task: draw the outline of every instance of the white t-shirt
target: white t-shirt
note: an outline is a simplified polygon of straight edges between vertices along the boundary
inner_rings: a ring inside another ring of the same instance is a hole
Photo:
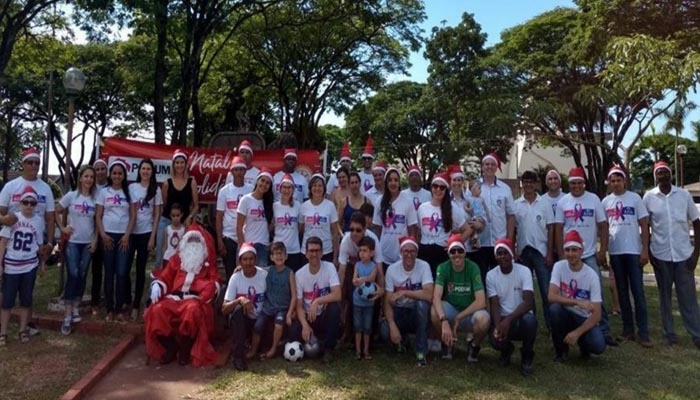
[[[627,254],[634,254],[639,255],[641,252],[641,238],[640,233],[639,220],[649,217],[646,208],[638,194],[630,191],[625,191],[625,193],[619,196],[612,193],[605,197],[602,203],[606,213],[609,229],[609,242],[608,251],[610,255]]]
[[[549,193],[545,193],[544,195],[540,196],[549,203],[552,209],[552,213],[556,216],[557,207],[559,200],[565,196],[566,194],[562,191],[560,191],[558,196],[554,197],[552,197]]]
[[[420,259],[416,259],[414,267],[411,271],[406,271],[401,260],[390,265],[387,270],[385,280],[385,287],[387,292],[411,291],[420,290],[425,285],[434,283],[430,267],[428,263]],[[405,297],[403,297],[394,304],[398,307],[413,307],[416,300]]]
[[[529,246],[537,250],[544,258],[547,254],[548,238],[547,225],[554,224],[554,216],[550,203],[544,200],[542,196],[537,195],[536,199],[531,204],[522,196],[514,201],[514,211],[517,231],[516,244],[518,254],[522,254],[525,247]]]
[[[301,204],[295,201],[293,206],[283,205],[278,201],[273,204],[274,226],[274,242],[281,242],[285,244],[287,254],[297,254],[301,252],[301,248],[299,240],[299,215]]]
[[[374,178],[372,173],[365,173],[363,169],[358,172],[360,179],[360,190],[363,195],[366,195],[374,186]]]
[[[323,254],[327,254],[333,252],[332,225],[338,222],[338,218],[337,211],[334,204],[326,199],[324,199],[317,205],[312,204],[311,200],[307,200],[301,205],[299,213],[300,223],[304,223],[304,228],[303,237],[301,245],[301,252],[305,255],[306,243],[309,237],[317,236],[323,241]]]
[[[251,168],[246,170],[244,177],[244,184],[247,185],[251,186],[251,192],[254,187],[258,176],[260,172],[260,171],[257,167],[253,166],[251,166]]]
[[[401,193],[405,195],[409,198],[413,205],[416,211],[422,203],[427,202],[431,200],[431,192],[423,188],[420,188],[419,191],[415,192],[408,188],[401,191]]]
[[[589,266],[584,263],[582,269],[576,272],[572,271],[567,260],[562,260],[555,263],[553,267],[550,283],[558,287],[562,296],[570,299],[587,300],[596,303],[602,303],[602,298],[599,278],[595,271]],[[583,317],[588,318],[591,313],[576,306],[567,306],[566,308],[575,313]]]
[[[583,239],[584,249],[582,259],[595,254],[597,241],[597,223],[606,221],[605,211],[598,197],[592,193],[588,192],[584,192],[580,197],[575,197],[571,194],[567,194],[559,201],[555,218],[555,223],[563,224],[563,235],[572,230],[577,230]]]
[[[291,175],[294,182],[295,189],[294,192],[294,201],[301,204],[303,201],[309,197],[308,188],[308,182],[306,178],[300,172],[295,171],[289,175]],[[280,189],[281,182],[283,178],[286,173],[283,171],[279,171],[274,175],[273,180],[273,188],[274,200],[279,201],[281,196]]]
[[[86,196],[81,194],[76,190],[65,194],[58,203],[65,209],[68,210],[68,224],[73,230],[68,242],[82,244],[91,243],[95,237],[95,220],[96,206],[95,199],[91,196]]]
[[[684,189],[673,186],[667,196],[656,187],[645,193],[643,200],[649,214],[651,231],[650,250],[654,257],[663,261],[681,262],[689,259],[693,251],[693,246],[690,241],[689,222],[698,220],[700,215],[689,192]],[[695,231],[695,235],[700,234]]]
[[[245,217],[245,223],[243,227],[243,232],[246,242],[250,242],[269,245],[269,236],[268,223],[265,217],[265,213],[263,201],[255,198],[251,192],[241,198],[238,207],[238,214]]]
[[[442,246],[446,246],[450,233],[445,231],[442,218],[442,211],[440,206],[435,206],[430,202],[422,203],[417,212],[421,235],[420,244],[434,244]],[[452,231],[461,228],[467,221],[465,212],[462,207],[459,207],[452,203]]]
[[[377,204],[377,203],[381,202],[381,198],[383,197],[383,193],[379,192],[376,187],[372,187],[365,195],[369,201],[373,204]]]
[[[160,188],[157,188],[155,196],[147,203],[144,202],[147,194],[147,187],[143,187],[140,183],[133,183],[129,185],[129,191],[131,199],[131,203],[135,204],[136,208],[136,219],[133,231],[134,234],[141,234],[150,233],[153,228],[153,221],[155,214],[155,207],[164,205]]]
[[[343,237],[340,244],[339,249],[338,262],[342,265],[346,265],[350,263],[354,264],[359,260],[358,256],[359,250],[358,246],[352,241],[351,232],[346,232]],[[379,241],[376,235],[371,230],[367,229],[365,231],[365,236],[372,238],[375,242],[375,251],[373,259],[374,263],[384,263],[384,259],[382,253],[382,248],[378,245]]]
[[[29,181],[20,176],[8,182],[0,192],[0,206],[7,207],[7,214],[11,213],[20,212],[20,197],[26,186],[30,186],[36,191],[38,198],[38,203],[35,209],[35,215],[45,219],[45,212],[53,212],[55,207],[53,194],[49,185],[39,179]]]
[[[376,247],[381,249],[382,256],[387,263],[394,263],[400,259],[399,250],[399,238],[408,234],[408,227],[417,224],[418,220],[416,211],[411,200],[407,195],[400,193],[392,203],[387,213],[386,222],[382,221],[381,208],[381,198],[374,203],[374,213],[372,221],[373,224],[381,227],[380,241]]]
[[[4,272],[8,274],[20,274],[29,272],[39,265],[38,251],[43,242],[45,224],[44,219],[36,214],[30,218],[24,217],[20,212],[16,212],[17,222],[11,227],[4,225],[0,231],[0,237],[7,238],[6,249],[4,259]]]
[[[482,182],[481,187],[481,198],[485,200],[485,204],[488,209],[490,220],[485,226],[483,231],[479,234],[480,242],[482,247],[494,247],[496,240],[507,236],[507,215],[513,215],[513,198],[511,188],[504,182],[497,179],[494,184],[490,185]]]
[[[103,225],[105,232],[112,233],[125,233],[129,222],[129,210],[130,206],[127,201],[123,189],[115,189],[109,186],[99,190],[96,199],[96,204],[104,207],[103,216]]]
[[[526,267],[517,263],[513,263],[513,270],[508,274],[504,274],[499,265],[488,272],[486,278],[486,287],[488,298],[498,296],[501,316],[506,316],[511,314],[524,301],[523,292],[527,291],[533,292],[533,281],[531,271]]]
[[[169,260],[176,252],[179,244],[181,240],[185,233],[185,228],[182,224],[179,229],[174,229],[172,224],[166,227],[166,236],[167,240],[166,249],[163,256],[163,260]]]
[[[339,184],[336,173],[332,173],[329,178],[326,185],[326,192],[329,196],[338,186],[339,188]]]
[[[309,264],[305,264],[302,268],[295,273],[297,299],[303,302],[303,308],[306,313],[309,309],[313,301],[317,298],[322,297],[331,293],[331,288],[340,285],[338,274],[333,264],[325,261],[321,261],[320,270],[315,274],[311,274]],[[325,305],[318,306],[318,314],[320,315],[325,307]]]
[[[246,277],[242,270],[235,273],[230,278],[226,291],[224,301],[232,301],[240,297],[245,297],[254,304],[253,311],[248,317],[251,319],[257,319],[261,311],[265,299],[266,285],[266,280],[267,272],[261,268],[256,266],[255,268],[256,274],[252,277]]]
[[[252,186],[245,184],[242,186],[238,187],[231,183],[221,188],[217,196],[217,201],[216,210],[219,212],[223,212],[222,225],[222,235],[227,238],[237,241],[237,222],[239,202],[243,196],[252,192],[253,188]]]

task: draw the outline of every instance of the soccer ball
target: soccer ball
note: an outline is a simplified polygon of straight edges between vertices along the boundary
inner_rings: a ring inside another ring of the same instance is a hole
[[[374,283],[370,282],[366,282],[365,284],[358,287],[357,290],[360,297],[365,300],[369,300],[370,296],[371,296],[376,293],[376,287]]]
[[[320,356],[321,352],[321,346],[316,336],[312,334],[309,341],[304,344],[304,353],[307,358],[316,358]]]
[[[304,356],[304,349],[301,343],[297,341],[292,342],[285,343],[284,352],[284,358],[291,362],[295,362],[301,360]]]

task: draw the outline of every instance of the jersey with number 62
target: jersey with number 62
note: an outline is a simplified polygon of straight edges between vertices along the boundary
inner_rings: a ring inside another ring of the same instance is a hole
[[[18,221],[11,227],[4,226],[0,232],[0,237],[7,239],[6,249],[4,259],[4,271],[8,274],[20,274],[28,272],[37,267],[39,263],[38,254],[39,247],[43,242],[45,224],[43,219],[35,215],[30,218],[24,217],[19,211],[16,214]]]

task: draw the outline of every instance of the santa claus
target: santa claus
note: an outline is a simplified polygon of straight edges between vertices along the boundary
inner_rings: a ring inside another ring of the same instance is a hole
[[[214,308],[212,304],[220,290],[213,237],[202,227],[194,222],[187,230],[180,243],[176,254],[171,257],[166,267],[158,273],[151,287],[151,305],[145,314],[145,336],[147,352],[149,356],[163,363],[171,363],[177,356],[180,364],[185,365],[191,363],[196,367],[211,365],[215,362],[217,355],[209,339],[214,327]]]

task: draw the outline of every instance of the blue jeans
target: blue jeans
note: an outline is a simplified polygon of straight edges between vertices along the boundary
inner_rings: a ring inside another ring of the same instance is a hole
[[[155,265],[161,267],[163,258],[163,253],[162,249],[166,234],[166,228],[171,224],[171,220],[161,215],[159,221],[158,228],[157,226],[155,257]]]
[[[125,291],[128,272],[128,249],[125,251],[121,249],[119,243],[123,235],[120,233],[113,233],[107,232],[107,235],[113,240],[113,245],[111,249],[104,249],[104,265],[105,271],[104,282],[105,304],[107,312],[121,312],[126,300],[126,295]]]
[[[340,332],[340,319],[341,314],[339,302],[333,302],[327,304],[321,315],[316,318],[310,325],[314,334],[319,340],[323,340],[323,346],[326,351],[331,351],[336,347]],[[302,326],[296,318],[292,323],[290,336],[292,341],[302,341]]]
[[[605,299],[603,295],[604,290],[601,273],[597,262],[595,254],[581,259],[582,261],[589,266],[594,269],[599,278],[599,281],[601,289],[601,298]],[[603,301],[601,305],[602,313],[601,319],[598,325],[600,328],[604,336],[610,336],[610,329],[608,315]]]
[[[539,290],[541,297],[544,317],[546,326],[549,331],[551,329],[551,325],[549,313],[548,292],[551,275],[551,271],[545,264],[545,257],[537,250],[527,245],[523,250],[520,256],[521,263],[529,268],[535,273]]]
[[[519,318],[512,321],[508,332],[508,336],[506,340],[498,341],[494,338],[492,329],[490,336],[492,347],[497,350],[500,351],[504,350],[512,341],[523,341],[522,348],[524,353],[529,354],[533,352],[537,329],[537,319],[534,313],[526,313]]]
[[[621,314],[623,325],[623,335],[630,335],[634,334],[634,322],[632,306],[630,300],[630,290],[634,301],[634,316],[636,320],[639,338],[649,340],[648,319],[648,314],[643,282],[643,272],[640,263],[640,256],[636,254],[620,254],[618,255],[610,255],[611,266],[614,272],[616,285],[621,309]]]
[[[579,315],[557,303],[552,303],[550,306],[550,314],[552,326],[552,338],[555,350],[559,354],[568,351],[568,346],[564,342],[566,335],[583,324],[587,318]],[[606,347],[605,337],[599,325],[592,328],[579,337],[578,344],[583,354],[599,354],[603,353]]]
[[[136,258],[136,279],[134,287],[134,294],[132,308],[139,310],[141,306],[145,282],[145,273],[148,256],[148,242],[150,238],[151,232],[141,234],[131,234],[130,237],[129,255],[127,263],[126,288],[125,287],[126,302],[131,304],[131,283],[130,274],[131,268],[134,258]]]
[[[89,244],[77,243],[68,242],[66,248],[67,274],[67,278],[64,290],[64,299],[68,302],[75,301],[79,302],[82,298],[86,285],[86,280],[88,269],[90,263],[91,255],[88,249]]]
[[[678,304],[685,328],[694,341],[700,340],[700,313],[696,293],[694,273],[689,259],[681,262],[663,261],[651,257],[659,292],[660,309],[662,318],[663,334],[666,339],[677,340],[673,322],[672,309],[672,288],[675,283]]]
[[[228,283],[237,265],[238,255],[238,246],[237,242],[232,239],[228,237],[223,237],[223,240],[226,251],[223,261],[225,269],[226,277],[226,283]]]
[[[19,303],[21,308],[31,308],[33,304],[33,292],[37,275],[38,266],[27,272],[18,274],[12,274],[2,273],[2,309],[8,310],[14,308],[16,299],[19,294]]]
[[[374,310],[374,305],[367,306],[363,306],[353,305],[353,327],[355,333],[363,333],[368,335],[372,333],[372,321]]]
[[[416,300],[413,308],[393,306],[394,316],[394,320],[404,340],[408,334],[415,333],[415,347],[416,353],[420,353],[427,354],[428,348],[427,340],[430,309],[430,303],[423,300]],[[381,322],[380,332],[383,340],[390,344],[390,331],[388,322],[385,320]]]
[[[264,244],[260,243],[254,243],[254,247],[256,251],[257,257],[257,266],[262,267],[260,268],[265,268],[269,266],[269,245]]]

